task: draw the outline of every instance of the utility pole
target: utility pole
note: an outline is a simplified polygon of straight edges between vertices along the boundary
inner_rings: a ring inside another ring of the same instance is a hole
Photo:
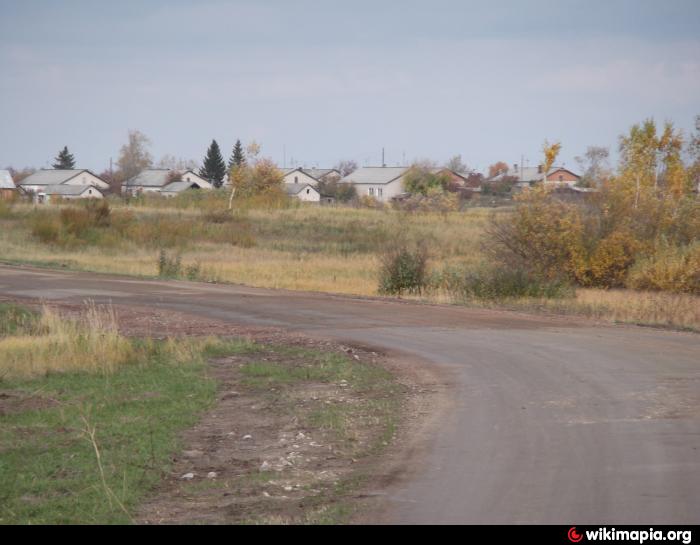
[[[382,151],[382,167],[386,167],[385,158],[385,150],[383,146]]]

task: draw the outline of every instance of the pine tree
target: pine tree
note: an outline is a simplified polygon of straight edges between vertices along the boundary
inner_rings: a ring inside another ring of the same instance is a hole
[[[234,166],[238,167],[242,166],[246,161],[245,156],[242,145],[240,140],[237,140],[234,146],[233,151],[228,163],[229,172]]]
[[[75,159],[73,155],[68,150],[67,146],[64,146],[63,150],[60,151],[58,155],[54,160],[56,162],[51,166],[55,169],[67,170],[75,168]]]
[[[221,154],[219,146],[215,139],[213,140],[207,151],[203,164],[203,166],[199,171],[199,175],[212,183],[216,188],[221,187],[226,171],[226,165]]]

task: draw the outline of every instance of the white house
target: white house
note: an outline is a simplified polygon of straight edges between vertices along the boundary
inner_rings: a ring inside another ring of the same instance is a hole
[[[383,202],[387,202],[404,192],[403,181],[405,175],[409,169],[408,167],[361,167],[339,181],[342,183],[350,183],[354,185],[357,191],[359,197],[367,196],[372,197],[378,201]]]
[[[308,183],[284,183],[283,187],[288,196],[298,199],[305,202],[313,202],[317,203],[321,201],[321,196],[317,189],[312,185]]]
[[[72,200],[81,199],[104,199],[104,194],[97,187],[90,185],[78,185],[61,184],[57,185],[50,185],[44,186],[38,191],[32,191],[34,203],[47,203],[54,199]]]
[[[164,191],[165,187],[173,183],[180,181],[196,185],[198,189],[212,189],[213,185],[190,169],[184,172],[170,169],[146,169],[128,180],[122,186],[122,193],[127,194],[134,195],[142,193],[160,193]],[[183,186],[174,186],[178,188]]]
[[[22,190],[28,193],[37,193],[42,192],[46,193],[45,189],[50,186],[73,186],[92,187],[99,190],[104,190],[109,189],[109,184],[101,178],[90,171],[86,169],[72,169],[68,170],[52,169],[42,169],[32,174],[21,181],[20,186]]]
[[[320,181],[329,181],[333,178],[340,179],[342,174],[336,169],[303,168],[288,169],[282,169],[284,183],[307,183],[315,186]]]

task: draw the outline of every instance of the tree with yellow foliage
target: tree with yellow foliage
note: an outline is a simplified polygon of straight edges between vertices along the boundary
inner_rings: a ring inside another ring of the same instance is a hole
[[[599,191],[587,194],[584,203],[564,203],[555,194],[541,187],[519,196],[514,213],[506,219],[494,220],[489,230],[490,238],[487,247],[502,266],[524,268],[546,279],[563,278],[582,286],[619,287],[628,284],[634,287],[655,285],[655,289],[677,289],[700,294],[700,273],[688,269],[697,265],[697,246],[700,239],[700,201],[692,193],[691,175],[693,166],[686,166],[682,160],[683,135],[667,122],[659,135],[653,119],[631,127],[630,132],[620,138],[620,162],[617,174],[602,183]],[[561,149],[559,144],[544,143],[544,158],[545,176]],[[649,263],[643,270],[638,268],[633,281],[628,272],[637,262]],[[664,278],[654,284],[649,278]]]

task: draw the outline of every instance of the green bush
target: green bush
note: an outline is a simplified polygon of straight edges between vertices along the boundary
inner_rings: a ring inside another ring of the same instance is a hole
[[[158,261],[158,276],[164,278],[177,278],[181,276],[182,272],[182,266],[181,257],[179,254],[171,256],[168,255],[164,249],[161,249]]]
[[[492,301],[520,298],[560,298],[572,296],[574,292],[570,284],[562,280],[544,279],[523,268],[484,267],[466,271],[452,270],[443,271],[438,277],[433,279],[433,285],[446,291],[453,297],[460,300],[468,300],[472,299]]]
[[[378,292],[385,295],[420,294],[426,289],[428,280],[427,267],[428,254],[424,245],[419,244],[414,247],[404,244],[398,244],[385,251],[381,258],[379,287]]]

